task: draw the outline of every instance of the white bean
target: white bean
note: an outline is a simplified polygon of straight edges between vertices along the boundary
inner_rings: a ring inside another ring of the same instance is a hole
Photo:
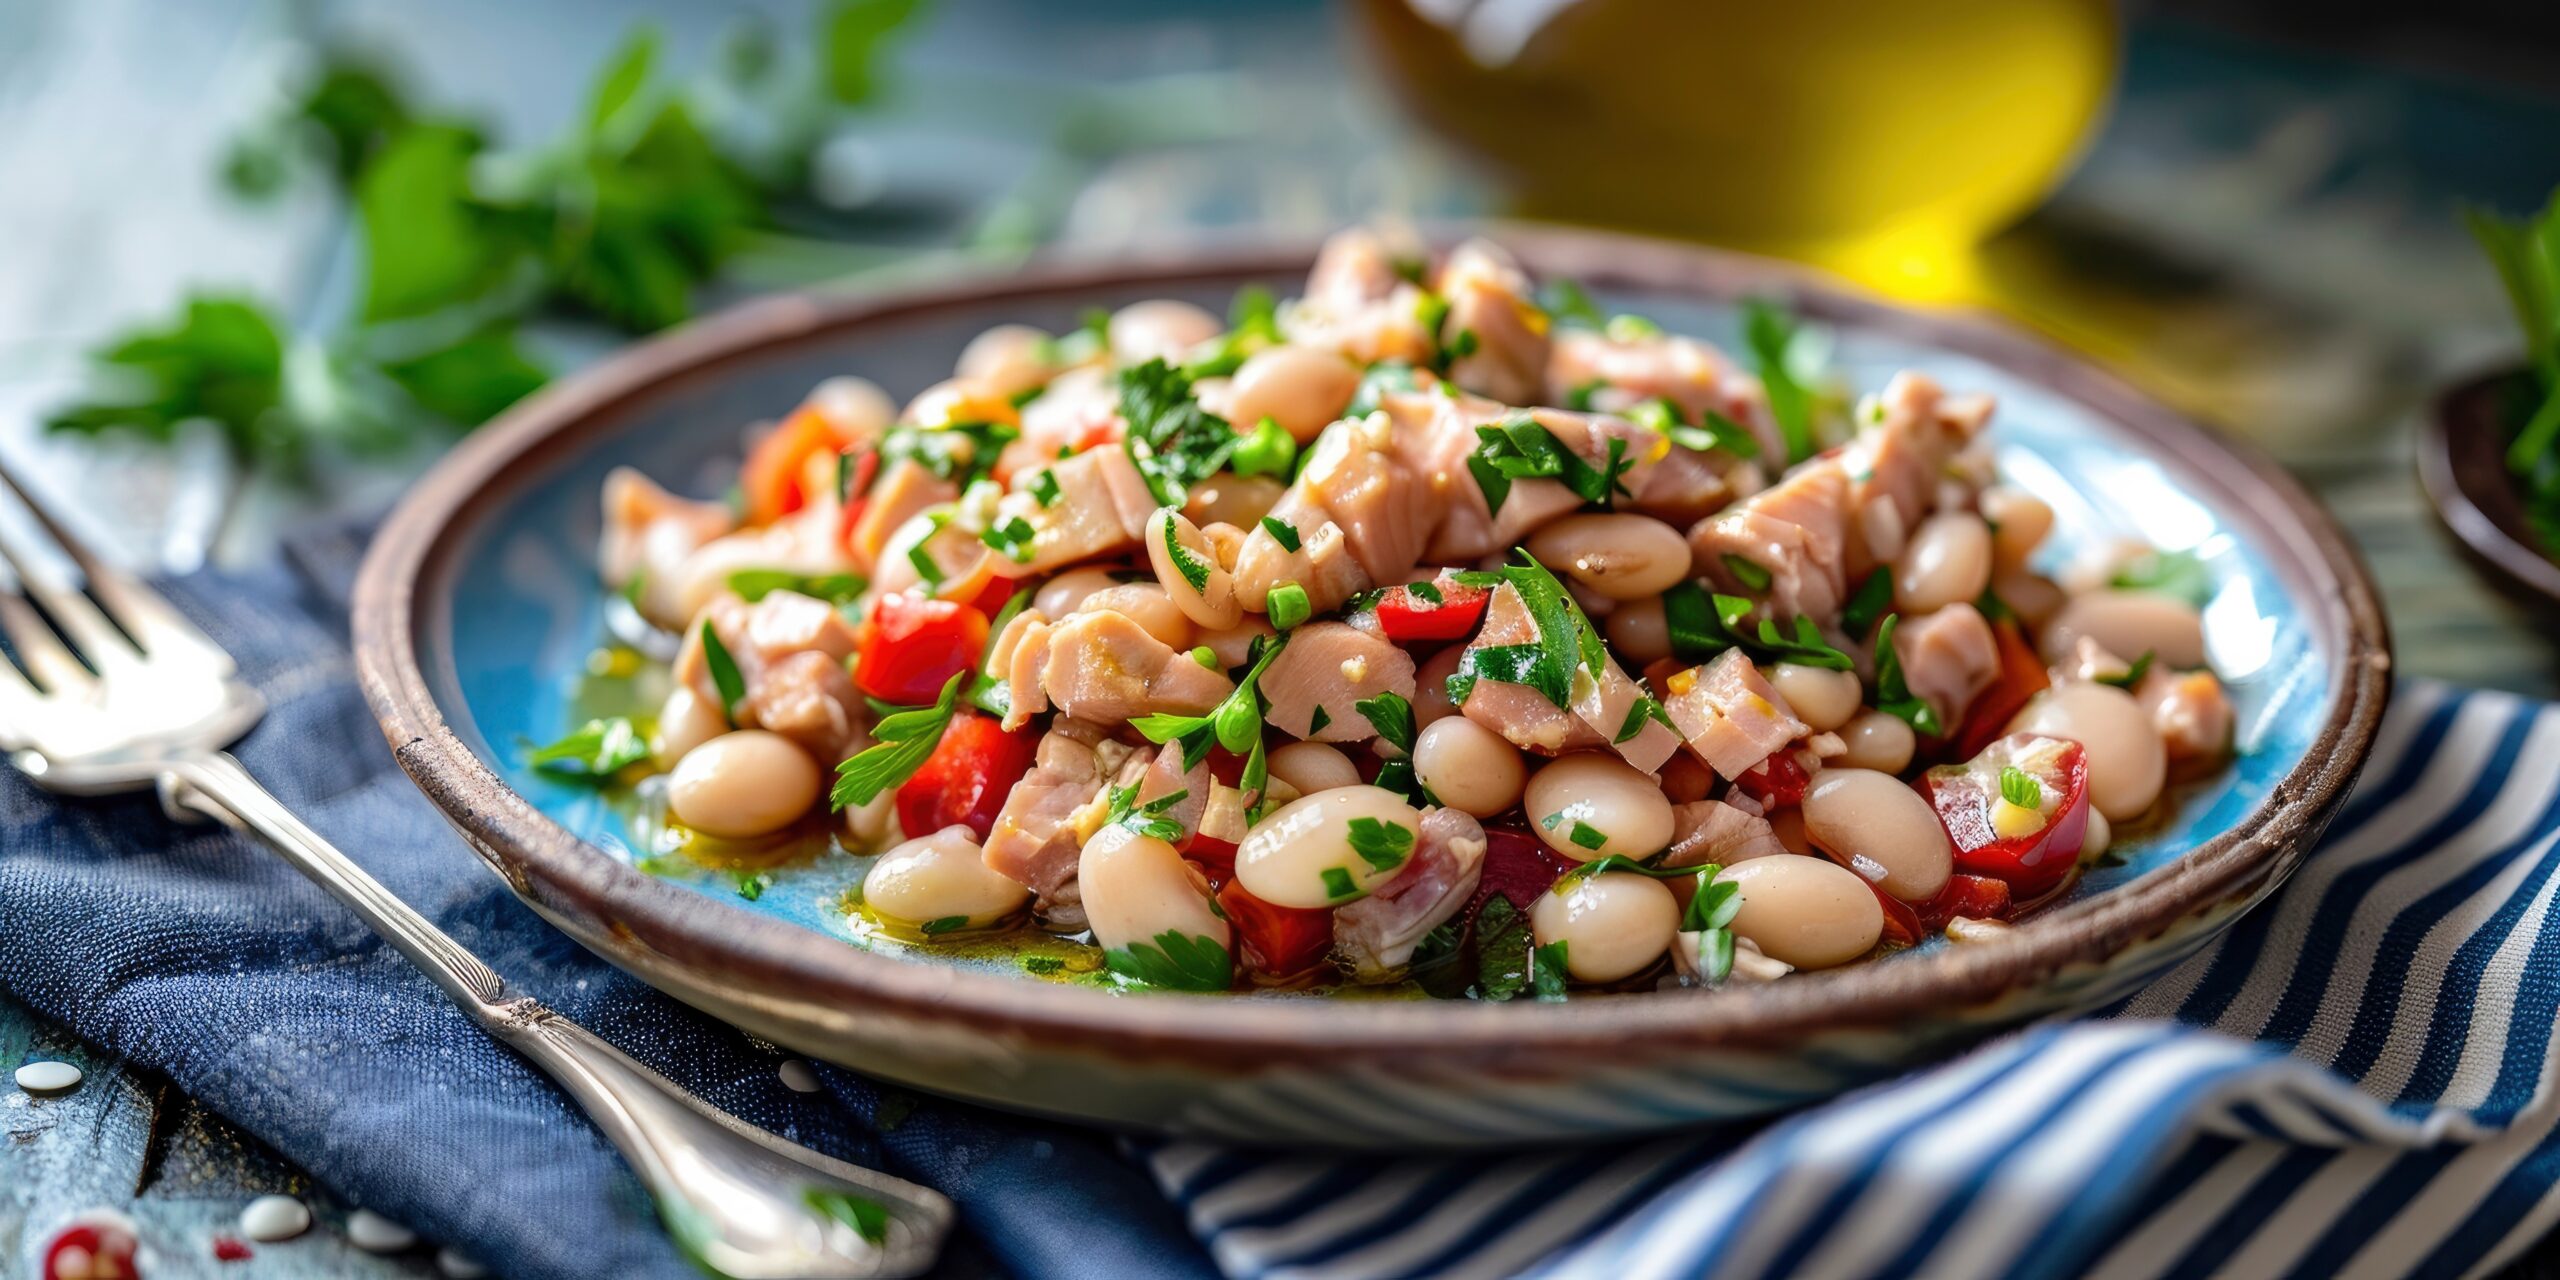
[[[1659,597],[1624,602],[1604,620],[1603,627],[1610,643],[1632,670],[1673,655],[1664,608]]]
[[[1193,522],[1171,507],[1159,508],[1148,520],[1144,533],[1147,554],[1161,590],[1184,615],[1204,629],[1221,630],[1237,625],[1244,611],[1236,596],[1232,574],[1220,565],[1210,545]],[[1198,574],[1199,585],[1195,586],[1189,574]],[[1175,562],[1177,547],[1182,555],[1182,563]]]
[[[1736,938],[1752,942],[1767,956],[1805,970],[1834,967],[1862,957],[1876,946],[1882,934],[1883,912],[1871,890],[1857,875],[1823,858],[1788,854],[1755,858],[1727,868],[1719,879],[1738,885],[1741,906],[1730,926]]]
[[[662,769],[671,769],[695,748],[728,731],[730,726],[719,708],[700,696],[690,684],[680,683],[672,690],[662,708],[652,749],[654,762]]]
[[[1223,947],[1229,945],[1229,925],[1212,907],[1205,886],[1170,844],[1117,823],[1100,828],[1084,845],[1079,860],[1078,883],[1089,924],[1097,944],[1108,951],[1140,943],[1154,945],[1165,932],[1206,939]]]
[[[1000,324],[980,333],[963,348],[956,365],[956,376],[979,385],[991,394],[1010,397],[1045,383],[1053,372],[1047,360],[1054,347],[1054,340],[1042,330],[1023,324]]]
[[[1194,630],[1191,621],[1163,587],[1153,582],[1115,584],[1092,593],[1078,607],[1078,612],[1112,611],[1127,617],[1156,640],[1178,651],[1190,649],[1194,643]]]
[[[1345,753],[1330,744],[1299,741],[1271,750],[1267,758],[1267,770],[1270,776],[1286,782],[1302,796],[1334,788],[1360,785],[1361,779],[1357,768]]]
[[[1564,856],[1585,861],[1616,854],[1641,860],[1669,846],[1675,827],[1671,803],[1652,776],[1631,767],[1611,753],[1580,752],[1562,756],[1539,769],[1526,785],[1523,804],[1531,825],[1543,842]]]
[[[1447,681],[1456,674],[1464,656],[1465,644],[1451,644],[1420,666],[1416,678],[1416,692],[1413,702],[1417,726],[1427,726],[1447,717],[1459,714],[1459,708],[1448,698]]]
[[[812,389],[805,403],[819,412],[843,439],[874,435],[886,429],[896,418],[896,406],[878,385],[866,378],[845,375],[827,378]]]
[[[2112,826],[2108,819],[2093,808],[2088,815],[2080,857],[2084,864],[2102,858],[2112,844]]]
[[[2156,727],[2132,694],[2107,684],[2071,683],[2038,694],[2009,723],[2007,731],[2037,733],[2078,741],[2086,748],[2089,792],[2093,808],[2112,822],[2130,821],[2148,811],[2158,798],[2166,780],[2166,751]]]
[[[2148,651],[2163,666],[2182,669],[2205,665],[2206,653],[2200,613],[2183,599],[2149,593],[2124,591],[2098,591],[2071,597],[2050,620],[2041,639],[2046,660],[2057,662],[2070,653],[2079,637],[2089,636],[2109,651],[2131,661]]]
[[[1507,811],[1520,801],[1528,775],[1520,751],[1500,735],[1462,716],[1438,719],[1422,729],[1414,742],[1413,761],[1416,777],[1443,804],[1483,819]]]
[[[1590,513],[1564,516],[1530,534],[1526,547],[1539,561],[1602,596],[1619,601],[1656,598],[1689,576],[1693,555],[1682,533],[1668,524],[1645,516],[1619,513]]]
[[[958,927],[981,928],[996,924],[1024,907],[1030,893],[1024,885],[986,866],[978,839],[967,825],[955,825],[904,842],[883,853],[864,878],[864,902],[881,917],[914,926],[957,918],[966,922]]]
[[[1896,775],[1909,766],[1916,749],[1916,735],[1907,722],[1889,713],[1871,708],[1858,713],[1838,730],[1847,749],[1845,753],[1832,762],[1838,766],[1873,770]]]
[[[1116,363],[1138,364],[1154,358],[1176,360],[1194,346],[1217,336],[1225,328],[1218,318],[1199,306],[1184,301],[1159,299],[1133,303],[1112,315],[1107,326],[1108,345]]]
[[[1311,442],[1325,427],[1340,417],[1356,392],[1361,376],[1359,370],[1333,351],[1285,345],[1258,352],[1238,367],[1229,391],[1227,414],[1239,430],[1250,430],[1267,416],[1301,445]]]
[[[1236,878],[1249,893],[1273,905],[1300,908],[1336,907],[1365,895],[1401,870],[1419,833],[1420,814],[1396,794],[1372,785],[1331,788],[1296,800],[1270,814],[1249,832],[1236,857]],[[1370,840],[1355,848],[1355,828]]]
[[[1038,588],[1032,605],[1048,618],[1061,619],[1076,611],[1087,598],[1100,591],[1121,584],[1110,572],[1097,568],[1078,568],[1061,573]]]
[[[1678,932],[1680,906],[1669,888],[1651,877],[1614,871],[1585,878],[1562,894],[1541,892],[1531,912],[1532,935],[1538,946],[1566,943],[1566,970],[1574,980],[1596,983],[1617,982],[1642,971],[1663,957]]]
[[[1801,805],[1808,835],[1825,848],[1850,858],[1855,865],[1879,868],[1878,886],[1900,900],[1927,901],[1943,889],[1952,870],[1953,846],[1933,806],[1914,789],[1889,773],[1855,768],[1825,768],[1817,774]]]
[[[1992,526],[1995,556],[2001,566],[2012,570],[2022,567],[2049,533],[2054,521],[2053,511],[2046,502],[2023,489],[2008,485],[1997,485],[1984,490],[1979,497],[1981,516]]]
[[[1975,601],[1989,584],[1993,558],[1990,532],[1980,517],[1964,512],[1943,512],[1926,519],[1914,533],[1894,572],[1895,600],[1905,617],[1931,612],[1954,603]]]
[[[742,839],[768,834],[791,824],[808,811],[818,798],[821,778],[816,764],[792,740],[764,730],[738,730],[715,737],[688,752],[670,775],[666,796],[673,817],[685,826],[719,838]]]
[[[1828,732],[1839,729],[1857,715],[1864,701],[1864,687],[1855,673],[1780,661],[1765,674],[1790,709],[1815,732]]]

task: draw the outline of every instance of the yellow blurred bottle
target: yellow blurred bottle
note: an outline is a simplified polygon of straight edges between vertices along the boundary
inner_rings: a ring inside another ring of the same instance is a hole
[[[1391,85],[1419,117],[1491,166],[1530,215],[1654,230],[1811,260],[1905,297],[1963,297],[1972,247],[2031,206],[2063,177],[2107,100],[2118,61],[2117,13],[2106,0],[1356,0],[1353,11]]]

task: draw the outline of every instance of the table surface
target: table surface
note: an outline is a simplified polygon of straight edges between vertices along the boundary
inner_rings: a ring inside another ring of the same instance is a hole
[[[2553,648],[2453,560],[2410,474],[2412,427],[2432,388],[2513,352],[2495,283],[2460,233],[2452,212],[2466,198],[2521,209],[2560,181],[2560,101],[2505,81],[2293,51],[2157,20],[2134,30],[2116,112],[2084,166],[2049,206],[1985,250],[1995,307],[2104,356],[2176,402],[2271,449],[2303,476],[2350,528],[2384,588],[2403,671],[2548,695],[2560,689]],[[334,210],[314,194],[255,210],[231,204],[211,177],[230,131],[272,100],[298,46],[262,0],[42,0],[0,7],[0,174],[14,179],[0,213],[11,288],[0,292],[0,451],[129,561],[177,566],[262,555],[292,522],[379,507],[422,459],[331,475],[325,499],[233,476],[209,439],[174,453],[46,439],[30,425],[75,383],[80,349],[119,326],[163,313],[184,285],[228,284],[287,300],[305,323],[326,322],[348,253]],[[843,143],[890,192],[961,218],[996,201],[1056,245],[1097,252],[1242,223],[1310,233],[1377,212],[1440,217],[1496,210],[1495,197],[1409,132],[1344,70],[1332,16],[1311,0],[1187,9],[1145,0],[1050,6],[1035,0],[948,0],[914,41],[897,99]],[[0,996],[0,1068],[49,1057],[82,1065],[87,1082],[59,1098],[0,1093],[0,1257],[18,1258],[71,1212],[106,1204],[134,1214],[160,1257],[154,1277],[222,1272],[208,1245],[251,1195],[280,1190],[310,1198],[323,1224],[303,1240],[261,1248],[255,1275],[372,1277],[436,1274],[425,1250],[377,1259],[345,1244],[342,1206],[251,1138],[155,1078],[73,1039]],[[331,11],[341,28],[394,51],[432,99],[481,104],[504,136],[535,136],[563,119],[583,85],[555,68],[596,66],[633,15],[615,0],[449,0],[434,6],[355,0]],[[1038,105],[988,105],[976,88],[1000,80],[1062,91],[1152,94],[1201,109],[1193,138],[1059,163]],[[795,21],[799,6],[777,2],[650,5],[678,55],[695,57],[744,12]],[[561,350],[601,351],[596,335],[562,334]]]

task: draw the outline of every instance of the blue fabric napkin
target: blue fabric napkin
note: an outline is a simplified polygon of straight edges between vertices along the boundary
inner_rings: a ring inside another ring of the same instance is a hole
[[[98,801],[58,800],[0,767],[0,987],[94,1042],[152,1068],[301,1165],[344,1197],[525,1280],[699,1276],[671,1245],[621,1160],[545,1077],[475,1028],[399,955],[260,845],[218,827],[173,825],[148,794]],[[163,586],[175,603],[234,654],[273,710],[236,752],[299,815],[517,984],[716,1105],[809,1147],[935,1185],[958,1201],[969,1234],[946,1270],[1110,1279],[1210,1275],[1209,1262],[1139,1168],[1107,1137],[906,1094],[827,1068],[820,1094],[795,1094],[777,1074],[785,1055],[700,1015],[605,964],[540,921],[481,866],[396,767],[353,682],[339,597],[345,563],[319,543],[322,582],[284,569],[243,577],[199,576]]]
[[[1558,1152],[1395,1160],[1261,1153],[1185,1141],[1130,1142],[891,1091],[828,1068],[823,1094],[795,1095],[778,1082],[780,1055],[649,991],[543,926],[470,858],[394,767],[351,685],[336,600],[283,572],[175,583],[171,594],[237,655],[276,708],[240,753],[301,814],[519,983],[717,1104],[814,1147],[937,1185],[959,1200],[971,1235],[952,1265],[1044,1277],[1265,1276],[2250,1275],[2465,1275],[2512,1257],[2560,1223],[2560,1121],[2547,1076],[2560,988],[2560,710],[2506,696],[2404,683],[2362,784],[2320,849],[2285,889],[2194,960],[2101,1017],[2011,1035],[1946,1065],[1763,1125]],[[0,774],[0,986],[95,1041],[160,1070],[352,1199],[522,1277],[687,1275],[621,1163],[545,1080],[472,1028],[396,955],[262,850],[217,829],[170,827],[148,799],[65,804]],[[348,547],[322,548],[320,581],[342,580]]]

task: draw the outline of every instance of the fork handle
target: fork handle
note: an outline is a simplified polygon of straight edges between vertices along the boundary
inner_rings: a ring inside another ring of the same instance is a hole
[[[346,905],[425,973],[486,1031],[521,1052],[560,1084],[622,1153],[656,1198],[670,1230],[695,1257],[731,1274],[818,1277],[904,1276],[930,1269],[954,1215],[951,1203],[937,1192],[797,1146],[717,1110],[528,995],[508,995],[502,977],[299,819],[226,751],[186,751],[169,757],[162,772],[164,804],[256,833],[309,879]],[[811,1173],[845,1184],[888,1209],[886,1236],[868,1251],[824,1235],[838,1229],[812,1219]]]

